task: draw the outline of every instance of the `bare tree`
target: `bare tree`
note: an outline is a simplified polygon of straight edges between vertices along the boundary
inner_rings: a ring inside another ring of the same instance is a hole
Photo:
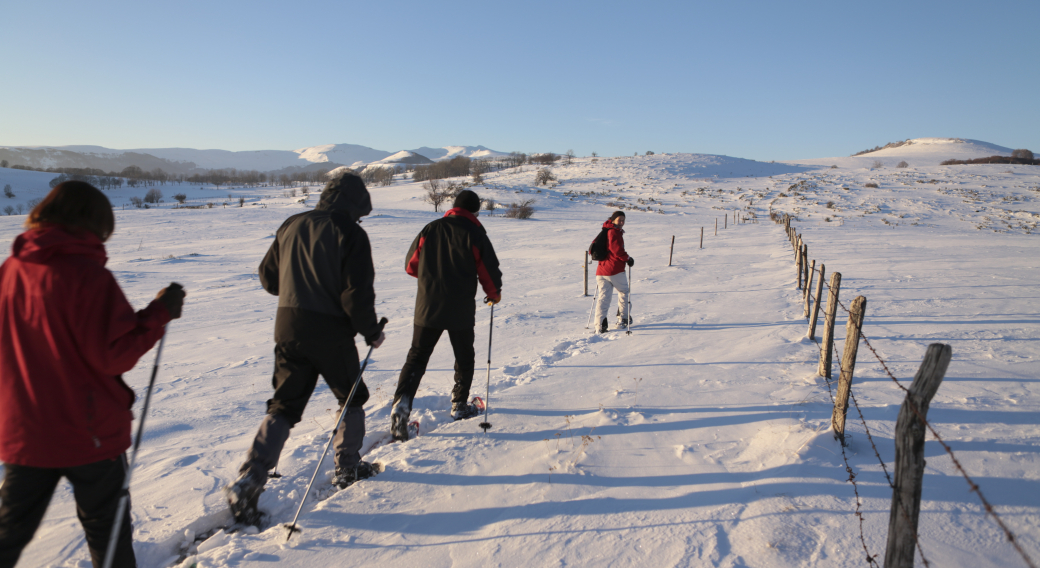
[[[909,167],[909,164],[905,161],[900,161],[896,166],[896,168],[905,168]]]
[[[439,206],[447,200],[448,196],[445,191],[443,191],[442,183],[436,179],[431,179],[423,183],[422,187],[427,191],[423,199],[424,201],[433,205],[435,212],[439,212]]]
[[[574,150],[572,149],[568,149],[565,155],[565,162],[568,166],[572,163],[573,159],[575,156]]]
[[[6,205],[3,210],[5,214],[9,216],[13,214],[15,210],[13,206],[9,205]]]
[[[879,160],[875,160],[872,165],[870,169],[880,169],[883,167],[883,163]]]
[[[146,203],[159,203],[163,196],[162,192],[155,188],[151,188],[146,194],[143,200]]]
[[[178,193],[173,196],[176,201],[181,204],[184,204],[187,198],[186,194],[182,193]]]
[[[6,184],[3,191],[4,191],[4,195],[9,198],[13,198],[16,196],[13,192],[12,187],[10,184]]]
[[[536,185],[545,185],[549,183],[557,180],[550,169],[546,168],[542,168],[537,172],[535,181]]]

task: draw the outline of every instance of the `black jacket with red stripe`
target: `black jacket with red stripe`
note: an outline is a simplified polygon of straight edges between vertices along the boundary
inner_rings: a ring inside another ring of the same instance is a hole
[[[444,217],[428,224],[414,240],[406,257],[406,272],[418,279],[414,324],[423,327],[448,330],[472,328],[475,324],[475,300],[478,280],[488,298],[501,298],[502,276],[494,249],[483,227],[472,213],[462,208],[455,208],[446,212]]]

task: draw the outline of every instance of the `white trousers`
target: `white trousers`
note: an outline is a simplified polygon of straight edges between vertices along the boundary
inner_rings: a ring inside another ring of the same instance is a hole
[[[627,279],[626,273],[624,272],[611,276],[605,276],[597,275],[596,278],[598,289],[596,305],[596,311],[595,322],[598,327],[604,318],[608,318],[608,311],[610,306],[614,288],[617,288],[619,299],[619,308],[621,316],[620,321],[627,321],[628,315],[628,303],[629,285]]]

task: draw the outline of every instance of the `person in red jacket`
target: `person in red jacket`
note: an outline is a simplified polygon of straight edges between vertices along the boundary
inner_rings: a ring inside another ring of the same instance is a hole
[[[85,182],[71,181],[57,185],[27,216],[26,231],[15,239],[10,257],[0,266],[0,460],[4,465],[4,479],[0,492],[0,568],[13,567],[38,528],[57,484],[63,476],[70,481],[94,567],[102,567],[127,468],[125,451],[131,444],[132,405],[136,395],[120,378],[163,336],[165,323],[181,315],[184,293],[178,285],[165,288],[145,309],[135,312],[105,265],[107,259],[104,244],[115,228],[110,200],[99,190]],[[113,567],[136,566],[128,509],[113,560]]]
[[[619,298],[619,310],[618,329],[626,329],[631,321],[628,306],[629,287],[625,272],[625,266],[634,266],[634,259],[628,255],[625,249],[622,229],[625,223],[625,213],[617,210],[601,227],[607,231],[607,243],[608,255],[606,259],[599,261],[596,272],[598,291],[596,306],[596,320],[598,324],[600,333],[605,333],[608,327],[607,314],[611,302],[613,289],[617,287]]]

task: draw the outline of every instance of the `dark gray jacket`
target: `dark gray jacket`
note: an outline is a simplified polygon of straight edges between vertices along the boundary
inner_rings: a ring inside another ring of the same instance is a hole
[[[259,267],[260,282],[266,291],[279,297],[275,342],[296,340],[314,324],[326,331],[337,330],[351,335],[360,334],[371,340],[378,336],[379,330],[375,311],[374,274],[370,245],[366,232],[356,223],[359,218],[371,212],[371,203],[367,190],[361,185],[324,190],[315,209],[289,217],[278,230],[275,239]]]

